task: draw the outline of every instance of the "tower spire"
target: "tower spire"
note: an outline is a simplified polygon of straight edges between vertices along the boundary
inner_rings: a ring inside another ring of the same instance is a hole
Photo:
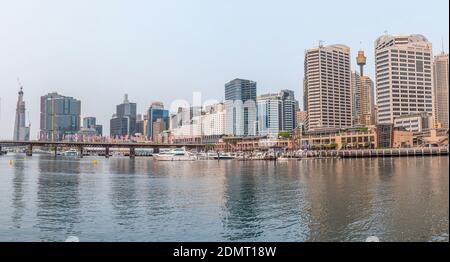
[[[367,59],[363,50],[360,50],[359,52],[358,50],[357,63],[360,67],[360,72],[361,78],[364,74],[364,67],[366,64]]]
[[[19,78],[17,78],[17,80],[20,90],[19,91],[19,95],[23,95],[23,86]]]

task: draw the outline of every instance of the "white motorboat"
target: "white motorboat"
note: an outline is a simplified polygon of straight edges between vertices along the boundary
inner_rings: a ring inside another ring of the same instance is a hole
[[[75,149],[71,149],[62,153],[62,156],[73,157],[79,157],[80,155],[80,153]]]
[[[154,160],[161,161],[193,161],[197,160],[197,157],[192,154],[188,152],[183,148],[179,148],[177,149],[173,149],[169,151],[160,152],[159,154],[154,154],[153,156]]]

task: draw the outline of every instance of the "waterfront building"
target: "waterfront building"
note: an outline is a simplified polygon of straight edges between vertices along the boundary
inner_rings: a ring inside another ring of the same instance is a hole
[[[282,105],[282,116],[281,114],[282,131],[288,132],[288,133],[292,135],[294,130],[297,126],[296,112],[299,110],[299,103],[295,98],[295,96],[294,91],[290,90],[281,90],[279,94],[280,99],[281,97]]]
[[[408,130],[406,131],[415,132],[421,132],[425,130],[432,129],[434,128],[434,120],[431,114],[424,112],[426,113],[419,113],[415,114],[403,115],[394,119],[394,128]]]
[[[147,135],[150,139],[154,137],[153,124],[159,120],[157,119],[161,119],[164,123],[164,130],[166,130],[169,126],[169,111],[165,109],[164,110],[164,106],[162,102],[153,102],[149,108],[147,114],[148,121],[147,128]]]
[[[435,129],[428,129],[421,132],[414,133],[414,145],[417,146],[448,146],[448,129],[446,128],[437,128]]]
[[[443,52],[442,53],[434,57],[433,65],[434,89],[434,108],[436,125],[445,128],[449,128],[449,90],[449,55]]]
[[[226,121],[225,129],[226,135],[233,136],[255,136],[257,133],[257,120],[256,97],[257,83],[253,81],[241,79],[235,79],[225,84],[225,99]]]
[[[110,137],[127,137],[134,136],[136,132],[136,103],[131,103],[128,98],[128,94],[125,94],[123,103],[116,106],[116,112],[110,121]]]
[[[271,137],[277,137],[280,132],[287,132],[292,134],[296,126],[296,113],[298,109],[298,101],[295,101],[294,92],[289,90],[282,90],[281,92],[274,94],[265,94],[257,97],[258,126],[259,135],[267,135]]]
[[[423,35],[407,35],[397,36],[385,35],[378,38],[375,43],[376,76],[378,115],[378,122],[382,124],[393,124],[395,119],[401,116],[406,115],[426,112],[432,114],[433,110],[432,49],[432,45]]]
[[[377,124],[376,128],[377,132],[377,148],[392,148],[393,144],[393,134],[394,128],[393,124],[388,123],[390,124]]]
[[[205,107],[205,111],[202,115],[201,120],[201,125],[202,135],[204,138],[213,137],[220,137],[225,135],[225,107],[224,103],[219,103]]]
[[[252,152],[260,150],[260,143],[261,139],[267,139],[267,136],[257,136],[237,137],[227,136],[222,138],[215,144],[214,149],[219,152]]]
[[[183,124],[178,125],[177,128],[171,129],[174,143],[201,143],[202,135],[202,125],[201,120],[202,116],[200,115],[201,116],[196,116],[192,117],[189,123],[183,121]]]
[[[352,126],[351,85],[350,48],[343,45],[333,45],[327,46],[319,45],[319,47],[307,50],[305,54],[304,88],[305,92],[305,110],[308,111],[307,130],[313,130],[327,128],[346,128]]]
[[[258,127],[259,135],[273,137],[277,137],[282,129],[282,118],[281,120],[282,112],[282,102],[278,94],[265,94],[257,97],[258,122]]]
[[[352,72],[351,83],[352,104],[352,108],[353,126],[367,126],[375,124],[375,120],[374,109],[375,105],[374,92],[374,83],[368,76],[364,75],[364,67],[366,63],[366,59],[364,51],[358,51],[357,63],[360,67],[360,73]]]
[[[410,148],[414,147],[414,137],[413,133],[409,131],[399,130],[394,130],[392,134],[393,137],[392,142],[392,147],[395,148]]]
[[[325,150],[328,149],[336,150],[347,149],[353,149],[376,148],[377,142],[377,137],[375,127],[369,127],[367,128],[349,128],[345,129],[337,128],[331,128],[309,131],[302,134],[301,139],[301,147],[305,149]]]
[[[41,97],[40,109],[40,140],[50,141],[73,140],[80,129],[80,124],[81,102],[75,98],[63,96],[55,92]]]
[[[23,98],[24,96],[23,88],[21,87],[20,86],[20,90],[18,93],[18,98],[16,107],[16,111],[14,129],[13,140],[16,141],[29,141],[30,137],[30,125],[26,125],[26,111],[25,102]]]
[[[336,150],[390,148],[409,148],[414,146],[413,133],[405,130],[394,129],[392,124],[383,124],[378,126],[360,127],[355,127],[343,129],[339,128],[329,128],[304,132],[299,138],[298,142],[292,139],[275,138],[266,136],[248,137],[222,137],[215,146],[215,150],[222,151],[232,152],[241,151],[262,151],[273,150],[278,151],[302,149],[307,150]]]
[[[200,143],[211,144],[217,142],[219,138],[223,137],[225,134],[225,107],[224,103],[210,105],[205,107],[203,111],[199,111],[196,109],[179,109],[177,114],[172,115],[171,117],[172,129],[171,127],[172,135],[172,140],[176,143]],[[190,118],[190,121],[186,121],[184,115],[194,113],[195,110],[196,115]]]

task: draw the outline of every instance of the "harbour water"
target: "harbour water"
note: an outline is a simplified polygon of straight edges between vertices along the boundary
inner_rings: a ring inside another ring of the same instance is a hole
[[[8,155],[0,157],[0,241],[63,241],[70,236],[76,236],[82,241],[270,241],[364,241],[371,236],[376,236],[382,241],[449,241],[449,157],[429,157],[354,159],[331,159],[276,162],[253,161],[249,162],[232,161],[156,162],[148,158],[109,158],[87,158],[79,159],[45,156]]]

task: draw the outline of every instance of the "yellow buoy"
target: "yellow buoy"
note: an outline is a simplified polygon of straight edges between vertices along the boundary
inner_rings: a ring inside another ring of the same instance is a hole
[[[13,161],[11,160],[9,160],[9,165],[12,165],[13,163]]]
[[[92,163],[94,165],[98,164],[97,163],[97,160],[93,160]]]

